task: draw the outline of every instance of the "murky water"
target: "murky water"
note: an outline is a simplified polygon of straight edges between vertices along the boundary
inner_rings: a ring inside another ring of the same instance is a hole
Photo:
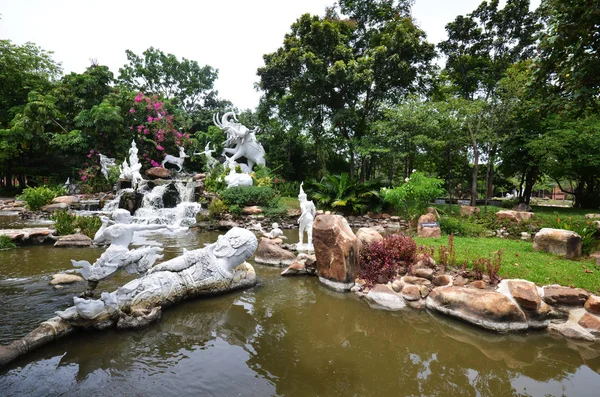
[[[142,330],[125,332],[105,331],[82,332],[37,350],[0,370],[0,396],[86,395],[169,396],[195,395],[200,396],[458,396],[598,396],[600,388],[600,346],[552,337],[542,332],[506,335],[492,334],[444,317],[409,309],[399,312],[376,310],[352,295],[335,293],[320,285],[316,278],[297,277],[285,278],[279,276],[280,269],[255,265],[260,282],[255,288],[218,297],[185,302],[164,312],[160,322]],[[59,309],[64,309],[84,286],[76,285],[56,290],[47,285],[51,274],[71,268],[70,259],[95,260],[103,249],[55,249],[50,246],[37,246],[0,252],[0,344],[22,336]],[[217,234],[185,232],[170,235],[148,234],[136,238],[135,244],[165,244],[165,259],[181,254],[183,247],[194,249],[214,240]],[[121,274],[100,284],[100,290],[112,290],[132,277]],[[285,233],[295,242],[295,233]]]

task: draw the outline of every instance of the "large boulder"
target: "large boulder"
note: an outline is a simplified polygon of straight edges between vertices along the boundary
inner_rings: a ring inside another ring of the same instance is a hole
[[[435,214],[431,213],[427,213],[419,217],[418,222],[417,229],[417,233],[419,237],[432,238],[436,238],[441,237],[441,230],[437,221]]]
[[[323,214],[317,216],[314,222],[313,229],[313,242],[317,264],[317,273],[321,282],[337,290],[349,290],[353,285],[359,270],[359,259],[360,243],[348,224],[345,218],[339,215]]]
[[[596,314],[600,314],[600,297],[595,295],[591,295],[587,300],[584,306],[587,311]]]
[[[263,211],[260,206],[247,206],[242,209],[242,213],[245,215],[257,215],[262,213]]]
[[[290,251],[283,249],[280,245],[268,238],[261,238],[259,245],[255,254],[255,260],[257,263],[280,266],[287,266],[296,261],[296,255]]]
[[[463,217],[468,217],[470,216],[479,214],[480,210],[480,208],[473,206],[468,206],[464,205],[460,207],[460,215]]]
[[[544,293],[543,296],[543,300],[550,305],[561,305],[580,306],[584,306],[590,295],[590,293],[583,289],[579,288],[573,288],[557,285],[550,285],[543,288]]]
[[[58,240],[54,245],[54,247],[90,247],[92,244],[92,240],[87,236],[80,233],[75,234],[62,236]]]
[[[384,237],[380,233],[372,228],[367,228],[363,227],[358,230],[356,234],[357,239],[358,239],[362,246],[366,246],[372,243],[382,241]]]
[[[582,253],[582,240],[580,235],[572,231],[548,228],[542,228],[535,236],[533,246],[533,250],[539,250],[565,257],[566,258],[571,259],[580,257]]]
[[[386,285],[382,284],[377,284],[371,289],[367,295],[367,298],[371,300],[380,306],[386,309],[391,310],[399,310],[405,308],[406,304],[404,300],[400,294],[396,293],[393,289]]]
[[[80,202],[80,198],[77,196],[57,196],[59,197],[55,197],[52,201],[53,204],[60,203],[66,203],[64,204],[71,205]]]
[[[58,210],[68,209],[69,208],[69,204],[62,202],[58,203],[57,203],[45,205],[41,207],[40,208],[41,211],[51,213]]]
[[[427,308],[465,321],[484,328],[501,332],[523,330],[528,328],[527,318],[519,306],[506,296],[498,292],[451,286],[433,289],[426,301]]]
[[[520,211],[508,210],[501,210],[496,213],[496,217],[499,221],[505,219],[516,222],[527,221],[531,220],[534,216],[533,212]]]
[[[153,167],[146,170],[146,174],[149,178],[153,180],[156,179],[168,179],[171,177],[172,171],[168,169],[161,167]]]
[[[49,283],[50,285],[69,284],[77,282],[84,282],[85,280],[84,278],[75,274],[60,273],[52,275],[52,279]]]

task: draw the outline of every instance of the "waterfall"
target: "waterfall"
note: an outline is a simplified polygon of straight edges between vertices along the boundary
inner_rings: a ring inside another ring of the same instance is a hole
[[[104,208],[103,206],[102,211],[107,212],[112,212],[117,209],[119,208],[119,204],[122,196],[126,193],[131,192],[133,192],[133,189],[129,188],[130,189],[123,189],[118,192],[117,193],[114,199],[109,201],[105,203]]]
[[[182,227],[189,226],[196,221],[195,216],[200,211],[201,207],[199,203],[194,202],[195,182],[191,181],[188,182],[179,180],[164,185],[156,186],[150,191],[144,193],[142,205],[136,212],[134,216],[134,222],[144,224],[163,224],[178,227]],[[172,186],[174,186],[177,194],[175,207],[169,208],[165,207],[165,192],[171,194]]]

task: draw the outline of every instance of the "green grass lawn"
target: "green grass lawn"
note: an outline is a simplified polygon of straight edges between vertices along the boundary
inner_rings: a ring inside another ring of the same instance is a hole
[[[456,254],[456,262],[459,266],[466,258],[469,262],[478,257],[488,257],[496,251],[502,250],[502,265],[498,274],[504,278],[520,278],[529,280],[539,285],[558,284],[583,288],[596,293],[600,292],[600,267],[596,266],[594,260],[584,258],[576,261],[568,260],[546,253],[533,251],[531,241],[511,240],[496,238],[480,238],[454,237],[454,247]],[[436,238],[438,239],[414,238],[418,244],[436,247],[436,261],[437,259],[437,247],[441,245],[448,246],[448,237]],[[591,270],[593,273],[586,273],[585,270]]]
[[[290,209],[300,209],[300,205],[298,199],[294,197],[280,197],[279,202],[279,204],[289,210]]]

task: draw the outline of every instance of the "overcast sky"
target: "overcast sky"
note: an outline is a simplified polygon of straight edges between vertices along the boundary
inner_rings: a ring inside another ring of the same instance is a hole
[[[0,38],[20,44],[30,41],[53,53],[54,60],[61,62],[65,73],[72,71],[82,73],[90,64],[90,59],[96,59],[100,64],[109,66],[117,77],[119,68],[126,63],[125,49],[129,49],[139,55],[151,45],[165,52],[197,61],[201,65],[208,64],[220,71],[215,86],[221,97],[231,100],[239,109],[254,108],[261,94],[254,89],[257,68],[263,65],[262,54],[273,52],[282,45],[284,36],[294,21],[304,13],[323,15],[325,7],[332,4],[334,0],[222,0],[218,1],[152,0],[105,0],[101,1],[83,0],[3,0],[0,4]],[[413,15],[422,29],[427,33],[429,41],[435,43],[446,38],[444,26],[456,17],[473,11],[482,0],[415,0]],[[532,4],[538,5],[540,0],[532,0]]]

